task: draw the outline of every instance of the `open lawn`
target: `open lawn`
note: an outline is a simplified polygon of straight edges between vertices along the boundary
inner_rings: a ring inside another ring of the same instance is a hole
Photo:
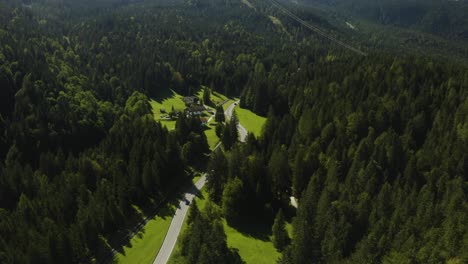
[[[216,123],[213,118],[213,120],[208,124],[208,126],[205,131],[204,131],[207,138],[207,140],[211,150],[213,150],[215,146],[219,143],[220,140],[216,134]]]
[[[161,109],[163,109],[167,112],[169,112],[173,109],[179,111],[183,111],[186,107],[183,101],[183,97],[172,90],[167,94],[161,95],[160,98],[150,99],[150,103],[152,107],[154,116],[156,121],[159,121],[170,130],[173,130],[175,127],[175,121],[169,120],[165,120],[161,119]]]
[[[171,90],[170,89],[170,93],[164,95],[159,98],[149,100],[152,107],[155,120],[158,121],[169,130],[175,129],[176,120],[166,120],[161,118],[161,109],[163,109],[167,112],[169,112],[173,109],[179,111],[183,111],[186,107],[182,96]],[[205,134],[207,138],[208,144],[212,150],[218,143],[220,139],[216,136],[215,129],[216,123],[213,118],[208,125],[208,129],[205,130]],[[212,101],[220,103],[227,99],[225,96],[215,92],[212,96]],[[202,90],[198,92],[197,96],[202,96]]]
[[[238,252],[242,259],[248,264],[259,264],[266,263],[264,264],[276,263],[276,260],[280,257],[280,253],[275,249],[271,240],[271,237],[258,237],[252,236],[247,233],[242,233],[235,229],[231,227],[224,220],[224,227],[227,237],[227,241],[228,247],[238,249]]]
[[[230,100],[224,104],[223,107],[224,111],[226,111],[226,110],[229,106],[235,102],[234,100]]]
[[[223,218],[223,223],[226,235],[227,235],[227,241],[228,247],[238,249],[238,252],[242,259],[248,264],[258,264],[266,263],[264,264],[276,263],[276,260],[280,257],[280,253],[275,249],[271,240],[271,236],[270,227],[261,226],[257,223],[255,223],[251,226],[246,227],[244,223],[245,231],[240,231],[228,225]],[[209,198],[205,188],[196,199],[197,205],[202,212]],[[180,256],[180,252],[179,243],[177,243],[173,253],[168,263],[171,264],[176,264],[183,263]],[[187,226],[185,222],[181,232],[182,235]]]
[[[170,225],[174,208],[163,208],[161,214],[152,219],[145,225],[143,229],[130,240],[130,244],[124,247],[124,252],[116,254],[117,263],[130,264],[137,263],[148,264],[153,262],[163,242]]]
[[[266,121],[266,118],[258,115],[249,110],[240,108],[241,107],[237,107],[236,106],[235,111],[237,114],[240,124],[245,127],[248,131],[252,133],[257,137],[261,136],[262,128]]]
[[[211,96],[211,101],[216,105],[218,105],[227,100],[228,100],[228,98],[222,94],[219,93],[215,91],[212,91]],[[203,89],[199,90],[196,95],[201,98],[203,97],[204,86]]]
[[[234,110],[236,113],[240,123],[243,126],[251,133],[252,133],[257,137],[261,136],[262,129],[267,119],[268,118],[264,117],[258,115],[247,109],[243,109],[238,106],[236,106]],[[235,102],[239,99],[235,98],[231,100],[230,100],[225,104],[223,106],[224,110],[225,110]]]
[[[214,105],[218,105],[222,103],[227,100],[229,99],[225,96],[217,92],[213,92],[211,98],[211,100],[216,104]]]

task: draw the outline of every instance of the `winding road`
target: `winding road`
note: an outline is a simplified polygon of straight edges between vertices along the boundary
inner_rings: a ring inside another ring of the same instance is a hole
[[[241,142],[245,142],[248,132],[239,122],[237,125],[237,126],[239,134],[239,141]],[[231,117],[235,107],[238,105],[239,101],[237,101],[233,103],[226,109],[225,114],[229,120]]]
[[[188,211],[189,207],[193,200],[206,183],[206,173],[184,194],[184,199],[180,202],[178,207],[171,222],[169,229],[166,235],[163,243],[153,263],[154,264],[166,264],[168,261],[174,248],[184,222],[185,217]]]
[[[167,263],[176,244],[178,237],[180,233],[187,213],[190,205],[196,196],[204,186],[206,182],[206,173],[184,194],[184,199],[180,202],[178,207],[175,213],[162,245],[158,252],[153,264],[165,264]],[[248,133],[246,129],[245,129],[239,122],[237,126],[239,133],[239,140],[244,143]],[[230,119],[233,113],[235,107],[238,105],[239,101],[236,101],[229,106],[225,111],[225,114],[228,119]],[[220,143],[214,148],[216,149],[222,144]]]

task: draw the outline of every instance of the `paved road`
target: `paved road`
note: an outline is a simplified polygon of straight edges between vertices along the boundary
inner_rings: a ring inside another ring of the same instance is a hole
[[[206,173],[197,181],[198,182],[187,191],[184,196],[185,200],[181,201],[178,208],[175,213],[168,231],[166,235],[163,243],[153,263],[154,264],[166,264],[168,261],[174,248],[184,222],[185,217],[188,211],[190,205],[198,192],[202,189],[206,182]],[[248,132],[242,125],[238,124],[238,128],[240,136],[240,141],[244,143]],[[238,101],[229,106],[225,111],[225,115],[230,119],[232,115],[235,106],[240,102]],[[214,148],[216,149],[222,144],[220,143]],[[186,201],[189,201],[189,205],[186,204]]]
[[[245,142],[248,132],[239,122],[237,126],[239,134],[239,138],[240,142]],[[230,119],[231,119],[232,114],[235,107],[238,105],[239,101],[237,101],[232,104],[226,109],[225,114],[229,120]]]
[[[186,215],[189,207],[198,192],[202,189],[206,182],[206,173],[184,194],[185,202],[183,199],[180,203],[175,213],[163,243],[153,264],[166,264],[168,261],[175,246],[176,242],[181,230]],[[186,201],[190,201],[187,206]]]

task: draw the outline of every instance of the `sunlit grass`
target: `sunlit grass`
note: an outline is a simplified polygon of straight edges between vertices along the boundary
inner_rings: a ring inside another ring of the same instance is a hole
[[[144,264],[153,262],[163,242],[173,217],[170,209],[165,209],[169,211],[167,216],[162,217],[158,216],[152,219],[145,225],[143,229],[130,240],[130,244],[128,246],[124,246],[122,253],[117,253],[116,258],[118,263],[127,264],[140,263]]]
[[[238,249],[238,252],[242,259],[248,264],[259,264],[266,263],[264,264],[276,263],[276,261],[281,255],[275,248],[269,236],[268,240],[264,240],[242,233],[235,229],[231,227],[224,220],[224,227],[227,237],[228,247]]]
[[[266,122],[266,118],[258,115],[249,110],[240,108],[241,107],[236,107],[235,110],[240,123],[243,126],[251,133],[253,133],[258,138],[261,134],[263,126]]]
[[[259,238],[249,234],[243,233],[228,225],[224,219],[222,219],[227,239],[227,243],[229,248],[237,249],[240,256],[247,264],[258,264],[266,263],[264,264],[276,263],[276,261],[281,255],[274,247],[270,236],[268,235]],[[180,246],[179,240],[168,263],[173,264],[184,263],[180,253]],[[197,205],[201,211],[203,211],[209,198],[209,196],[205,189],[203,189],[199,197],[196,198]],[[181,232],[182,235],[188,226],[185,222]],[[266,230],[265,229],[264,225],[260,229]]]
[[[161,111],[163,108],[168,114],[173,109],[177,111],[183,111],[186,107],[183,101],[183,96],[171,90],[169,95],[167,95],[164,97],[152,99],[150,101],[155,119],[156,121],[160,121],[162,125],[166,127],[169,131],[175,129],[175,120],[165,120],[160,117],[162,116]]]

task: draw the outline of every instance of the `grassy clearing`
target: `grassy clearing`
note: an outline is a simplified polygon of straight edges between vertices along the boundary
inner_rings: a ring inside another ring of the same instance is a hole
[[[125,264],[126,263],[132,264],[133,263],[152,263],[156,256],[163,242],[168,229],[172,220],[172,216],[175,209],[171,207],[172,208],[163,208],[161,214],[163,216],[157,216],[148,222],[141,231],[130,240],[130,244],[123,248],[123,252],[116,255],[117,263]]]
[[[169,130],[175,129],[176,120],[165,120],[161,118],[160,110],[163,109],[167,112],[169,112],[173,109],[179,111],[183,111],[186,107],[183,101],[183,97],[170,89],[170,93],[163,96],[159,99],[155,99],[149,100],[153,110],[155,120],[158,121]],[[205,134],[207,138],[208,144],[212,150],[218,143],[220,139],[216,136],[215,129],[216,123],[213,118],[208,125],[209,129],[205,130]],[[220,103],[228,99],[224,95],[214,92],[212,96],[212,101],[216,103]],[[197,96],[201,97],[203,93],[203,90],[200,90],[197,94]]]
[[[175,129],[175,121],[171,120],[165,120],[161,119],[161,109],[163,109],[167,112],[169,112],[173,109],[179,111],[183,111],[185,108],[185,104],[182,99],[184,97],[171,90],[170,92],[159,98],[149,100],[152,107],[155,120],[158,121],[169,130]]]
[[[258,138],[261,134],[263,126],[266,122],[266,118],[258,115],[249,110],[240,108],[241,107],[236,107],[235,110],[237,114],[239,121],[248,131],[252,133]]]
[[[238,252],[241,257],[246,263],[259,264],[266,263],[264,264],[276,263],[276,260],[280,257],[280,253],[276,250],[272,242],[270,236],[268,239],[260,238],[253,237],[248,234],[242,233],[235,229],[231,227],[224,220],[224,227],[227,237],[228,247],[235,248],[239,250]]]
[[[215,104],[213,105],[218,105],[229,99],[226,96],[215,91],[212,91],[210,99]],[[201,98],[203,97],[203,93],[204,89],[200,89],[195,95]]]
[[[225,96],[217,92],[213,92],[211,98],[211,100],[216,104],[214,105],[218,105],[222,103],[227,100],[229,99]]]
[[[231,106],[234,102],[234,100],[230,100],[224,104],[223,107],[224,111],[226,111],[229,106]]]
[[[176,110],[181,111],[185,110],[185,104],[183,101],[183,96],[179,94],[172,90],[171,89],[169,95],[166,95],[166,97],[158,99],[159,98],[153,99],[152,99],[150,103],[152,105],[155,116],[159,118],[160,114],[159,114],[161,109],[163,109],[167,111],[167,112],[171,111],[172,107]]]
[[[228,247],[238,249],[238,252],[242,259],[248,264],[258,264],[266,263],[264,264],[276,263],[276,261],[280,256],[280,254],[274,247],[270,236],[265,233],[269,233],[269,227],[265,228],[265,226],[251,226],[246,228],[253,230],[262,230],[257,234],[253,235],[248,233],[241,232],[234,228],[229,226],[223,218],[223,223],[227,238]],[[208,200],[208,193],[203,189],[201,193],[196,199],[197,205],[201,211],[203,211]],[[168,263],[171,264],[175,264],[184,263],[180,255],[180,249],[179,244],[176,244],[174,251]],[[184,223],[181,233],[182,235],[187,227],[186,223]]]
[[[264,117],[258,115],[247,109],[243,109],[237,106],[234,109],[241,124],[243,126],[251,133],[252,133],[257,137],[261,136],[262,129],[267,119],[268,118]],[[224,110],[225,110],[235,102],[239,99],[235,98],[231,100],[230,100],[225,104],[223,106]]]
[[[207,129],[204,131],[207,138],[207,140],[211,150],[213,150],[215,146],[219,143],[220,140],[216,134],[216,129],[215,129],[217,124],[213,119],[208,125]]]

